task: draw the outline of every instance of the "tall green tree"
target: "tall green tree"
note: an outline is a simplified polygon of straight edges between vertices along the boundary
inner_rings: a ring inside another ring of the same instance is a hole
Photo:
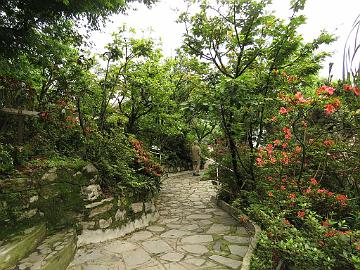
[[[87,18],[88,24],[91,28],[98,28],[101,20],[105,20],[111,14],[124,11],[130,2],[134,2],[137,0],[95,0],[91,1],[63,0],[5,0],[0,2],[0,54],[7,55],[17,53],[21,50],[29,49],[35,45],[38,41],[34,36],[34,32],[50,25],[56,25],[59,20],[67,19],[80,21]],[[153,4],[156,0],[139,0],[136,2],[142,2],[147,5]]]
[[[268,11],[271,1],[267,0],[256,1],[248,0],[220,0],[215,2],[211,1],[201,1],[200,11],[195,14],[183,13],[180,17],[180,21],[186,25],[186,33],[184,39],[184,50],[191,54],[199,57],[204,61],[210,62],[221,75],[215,91],[213,100],[218,108],[222,129],[227,139],[231,156],[232,168],[235,178],[233,185],[234,190],[238,191],[246,186],[250,187],[255,184],[256,178],[255,172],[253,167],[256,148],[260,146],[264,138],[264,121],[266,114],[266,100],[276,97],[278,85],[273,75],[280,70],[297,71],[297,73],[304,77],[314,74],[320,69],[320,62],[326,54],[316,52],[319,45],[333,41],[331,36],[324,33],[317,39],[307,44],[302,42],[302,38],[297,32],[298,27],[305,22],[305,18],[298,13],[304,8],[305,0],[290,1],[292,14],[288,20],[282,20],[276,17]],[[245,152],[239,152],[239,144],[247,145]]]

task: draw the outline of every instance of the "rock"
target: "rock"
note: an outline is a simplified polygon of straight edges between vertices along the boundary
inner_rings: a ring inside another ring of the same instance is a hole
[[[141,202],[137,202],[139,203],[133,203],[131,204],[131,208],[134,213],[138,213],[142,211],[143,209],[143,203]]]
[[[228,245],[230,246],[228,246],[231,253],[232,254],[237,255],[243,257],[245,256],[248,250],[248,246]]]
[[[36,215],[38,211],[38,209],[32,209],[27,211],[21,215],[21,219],[25,218],[29,218],[28,219]]]
[[[92,164],[90,163],[84,167],[83,168],[82,170],[87,173],[90,174],[96,174],[98,173],[98,169]]]
[[[86,205],[85,208],[90,209],[94,208],[107,202],[110,202],[114,199],[112,198],[113,197],[109,198],[103,200],[99,202],[96,202]]]
[[[160,259],[173,262],[177,262],[181,260],[184,256],[184,254],[173,252],[172,253],[168,253],[160,257]]]
[[[213,224],[209,229],[207,232],[209,234],[225,234],[225,233],[229,232],[230,228],[231,227],[221,224]]]
[[[234,269],[239,269],[240,265],[241,267],[242,262],[240,261],[235,260],[221,256],[215,255],[214,255],[209,258],[221,264]]]
[[[209,251],[205,246],[201,245],[184,245],[180,247],[187,252],[188,252],[196,254],[202,255],[208,252]]]
[[[139,231],[141,232],[137,232],[133,234],[129,240],[134,242],[141,241],[145,240],[153,236],[154,235],[150,232],[146,231]]]
[[[94,222],[96,221],[92,221],[88,222],[81,222],[81,225],[83,229],[94,229],[96,223]]]
[[[38,195],[34,195],[36,196],[32,196],[29,201],[30,203],[34,203],[34,202],[38,201],[39,197]]]
[[[185,235],[189,235],[190,234],[189,232],[180,230],[179,230],[174,229],[170,230],[160,235],[163,238],[179,238]]]
[[[147,202],[144,204],[145,208],[145,212],[154,212],[156,210],[155,205],[151,202]]]
[[[251,241],[250,240],[248,237],[234,236],[224,236],[224,239],[229,242],[231,243],[242,244],[247,244]]]
[[[135,250],[137,247],[138,246],[134,244],[129,242],[123,242],[117,241],[115,242],[114,242],[107,244],[103,247],[106,251],[113,253],[120,253],[118,254],[128,251]]]
[[[213,215],[203,214],[192,214],[194,215],[190,215],[186,218],[189,219],[203,219],[207,220],[211,218],[212,216]]]
[[[102,219],[99,220],[99,227],[102,229],[108,228],[112,223],[112,219],[110,216],[110,218],[106,220]]]
[[[209,220],[201,220],[197,223],[200,225],[204,226],[208,225],[213,224],[213,222]]]
[[[126,215],[126,211],[121,211],[123,210],[118,209],[115,215],[115,220],[117,221],[122,220],[124,219]]]
[[[221,252],[221,242],[219,241],[217,241],[214,245],[213,247],[214,251],[219,252],[217,253]]]
[[[200,258],[190,258],[188,259],[187,259],[183,262],[190,264],[198,266],[200,266],[205,263],[205,260]]]
[[[82,176],[82,173],[79,171],[74,174],[73,175],[74,178]]]
[[[196,224],[191,224],[187,225],[181,227],[182,230],[191,231],[199,229],[199,226]]]
[[[213,240],[213,239],[212,235],[192,235],[194,236],[189,236],[182,239],[182,242],[185,243],[195,243],[193,244],[201,243],[212,242]]]
[[[154,232],[161,232],[165,230],[166,229],[160,226],[150,226],[146,228],[148,230]]]
[[[106,213],[106,212],[110,211],[113,207],[114,206],[110,203],[105,205],[104,206],[92,209],[90,213],[89,218],[91,218],[100,214]]]
[[[90,185],[82,189],[82,193],[86,198],[86,200],[91,201],[93,201],[100,197],[102,194],[102,192],[100,187],[101,186],[93,184],[95,185]]]
[[[146,241],[142,243],[143,246],[146,251],[150,253],[156,254],[172,251],[171,245],[170,247],[165,241],[161,240],[153,240],[151,241]]]
[[[143,249],[139,248],[139,249],[134,250],[123,253],[123,256],[126,267],[126,269],[135,269],[139,267],[141,265],[151,260],[151,258]]]
[[[52,182],[56,180],[58,176],[57,177],[56,168],[54,172],[54,168],[51,170],[50,170],[41,177],[41,180],[49,182]]]

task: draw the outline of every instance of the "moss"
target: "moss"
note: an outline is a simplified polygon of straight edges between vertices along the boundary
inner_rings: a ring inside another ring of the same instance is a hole
[[[54,184],[43,187],[39,200],[34,204],[40,211],[44,213],[44,217],[50,228],[54,228],[57,229],[62,228],[73,227],[77,221],[78,215],[84,215],[84,209],[85,211],[84,202],[80,195],[81,191],[81,187],[67,183],[54,183]]]
[[[41,268],[44,270],[63,269],[66,269],[67,267],[73,259],[76,252],[76,236],[74,231],[72,235],[72,236],[67,239],[64,239],[65,246],[55,254],[45,261],[44,266]]]
[[[17,263],[20,260],[33,250],[44,237],[46,232],[46,228],[44,224],[42,224],[35,227],[31,228],[29,232],[24,233],[24,231],[20,232],[6,241],[5,239],[5,245],[1,246],[0,259],[0,269],[6,269]]]
[[[82,159],[75,157],[74,158],[68,157],[53,157],[48,159],[42,160],[34,160],[28,163],[29,166],[33,166],[35,167],[44,169],[49,168],[67,168],[75,170],[80,170],[89,162],[87,162]]]
[[[106,220],[110,218],[111,216],[114,220],[114,217],[118,208],[117,207],[114,201],[106,204],[101,205],[100,207],[110,204],[113,204],[113,207],[109,210],[103,213],[97,215],[91,218],[89,218],[89,221],[97,221],[101,219],[105,219]]]

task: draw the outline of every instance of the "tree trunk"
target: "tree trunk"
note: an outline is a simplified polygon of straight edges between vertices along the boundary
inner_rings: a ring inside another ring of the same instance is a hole
[[[238,167],[237,153],[236,144],[231,131],[231,125],[228,120],[227,122],[226,119],[226,113],[223,107],[221,107],[222,123],[224,128],[225,134],[228,140],[231,157],[233,170],[237,186],[237,192],[241,187],[243,183]]]

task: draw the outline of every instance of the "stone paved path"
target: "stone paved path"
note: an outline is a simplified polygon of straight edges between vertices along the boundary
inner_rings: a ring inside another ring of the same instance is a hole
[[[238,224],[234,219],[225,212],[218,208],[210,200],[211,196],[215,195],[215,191],[210,181],[200,181],[200,177],[192,177],[190,173],[180,173],[172,175],[164,181],[158,204],[160,216],[158,221],[145,229],[121,238],[102,243],[85,246],[79,249],[72,264],[67,269],[72,270],[127,270],[131,269],[146,270],[168,269],[172,270],[215,269],[240,269],[242,258],[248,249],[249,237],[245,229]]]

